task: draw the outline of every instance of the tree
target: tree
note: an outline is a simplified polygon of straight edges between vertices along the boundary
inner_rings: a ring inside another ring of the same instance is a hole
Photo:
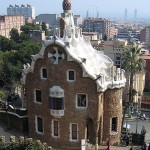
[[[45,23],[46,22],[42,22],[42,25],[41,26],[43,31],[45,31],[45,35],[48,35],[49,34],[48,31],[47,27]]]
[[[17,29],[13,28],[12,28],[10,32],[10,39],[16,42],[16,43],[19,42],[19,34]]]
[[[41,45],[33,42],[25,41],[26,42],[18,43],[15,45],[15,49],[17,50],[8,51],[4,53],[2,52],[0,52],[0,83],[1,88],[7,85],[9,85],[9,87],[12,87],[14,83],[19,82],[20,80],[23,67],[23,64],[30,63],[31,61],[31,55],[37,54],[39,52]]]
[[[46,22],[42,22],[42,25],[41,26],[43,31],[46,31],[47,27],[45,23]]]
[[[107,41],[107,35],[105,34],[103,38],[104,41]]]
[[[7,38],[3,36],[0,36],[0,51],[3,51],[4,52],[12,50],[14,47],[14,41]]]
[[[39,30],[40,29],[39,26],[33,23],[26,23],[25,25],[21,26],[21,31],[25,33],[25,34],[29,34],[30,32],[30,30]]]
[[[135,43],[133,43],[131,47],[130,47],[123,53],[122,62],[123,67],[126,71],[126,72],[129,76],[129,97],[128,97],[129,99],[128,104],[129,102],[128,107],[129,107],[130,107],[131,103],[132,103],[134,94],[133,91],[134,91],[133,88],[134,75],[137,73],[140,73],[144,71],[145,65],[146,65],[145,60],[142,59],[141,47]],[[129,108],[129,112],[128,112],[129,117],[131,117],[131,113],[130,108]],[[125,110],[125,112],[127,108],[126,106]],[[125,115],[124,113],[124,115],[123,118]],[[124,118],[123,119],[124,121]]]

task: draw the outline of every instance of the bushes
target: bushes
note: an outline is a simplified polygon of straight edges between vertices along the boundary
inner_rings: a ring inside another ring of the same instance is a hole
[[[18,142],[6,143],[0,142],[0,150],[47,150],[48,146],[46,144],[46,146],[41,143],[41,142],[36,141],[24,140],[26,141]]]

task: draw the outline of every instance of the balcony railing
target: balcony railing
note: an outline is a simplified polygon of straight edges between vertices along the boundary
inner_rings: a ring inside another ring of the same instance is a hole
[[[56,117],[59,117],[64,116],[64,110],[58,110],[50,109],[50,114]]]
[[[142,97],[141,103],[145,103],[150,104],[150,92],[143,92]]]

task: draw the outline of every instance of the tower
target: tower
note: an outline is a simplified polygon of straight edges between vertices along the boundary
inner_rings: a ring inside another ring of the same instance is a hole
[[[134,18],[136,21],[137,17],[137,9],[134,9]]]
[[[128,14],[127,9],[125,9],[124,16],[124,20],[127,20],[127,12]]]
[[[87,9],[86,18],[89,18],[89,11]]]
[[[99,18],[99,11],[97,9],[97,18]]]

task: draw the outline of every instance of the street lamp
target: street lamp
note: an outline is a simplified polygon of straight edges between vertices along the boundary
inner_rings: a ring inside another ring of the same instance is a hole
[[[136,121],[136,135],[137,133],[138,121],[138,111],[136,111],[137,116]]]

